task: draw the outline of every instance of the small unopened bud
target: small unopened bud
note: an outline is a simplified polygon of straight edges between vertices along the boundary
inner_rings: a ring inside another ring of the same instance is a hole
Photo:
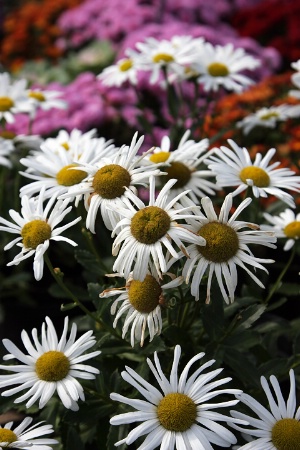
[[[61,269],[57,267],[53,269],[53,270],[55,274],[56,275],[60,277],[63,277],[64,275],[64,274],[61,270]]]

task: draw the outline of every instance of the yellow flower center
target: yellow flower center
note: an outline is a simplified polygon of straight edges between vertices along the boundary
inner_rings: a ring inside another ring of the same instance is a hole
[[[44,95],[43,96],[42,92],[34,91],[30,91],[28,95],[29,97],[34,99],[40,102],[44,102],[46,99]]]
[[[68,359],[63,352],[58,351],[54,350],[55,351],[49,351],[45,353],[38,358],[36,362],[35,368],[38,378],[44,381],[52,382],[59,381],[63,379],[68,375],[70,368],[70,363]]]
[[[152,154],[149,159],[153,162],[155,163],[159,163],[166,162],[168,159],[170,155],[170,152],[166,152],[162,151],[161,152],[155,153]]]
[[[3,112],[8,111],[14,106],[14,102],[9,97],[3,96],[4,97],[0,97],[0,112]]]
[[[169,63],[174,61],[174,59],[172,55],[164,53],[156,53],[158,54],[154,55],[152,59],[154,63]]]
[[[122,167],[118,165],[114,164],[110,164],[105,166],[96,172],[92,184],[94,191],[102,197],[106,199],[113,199],[119,197],[123,195],[125,191],[125,187],[130,187],[131,177],[128,171]]]
[[[170,223],[171,221],[169,215],[162,209],[156,206],[149,206],[137,212],[133,217],[131,221],[131,232],[135,239],[144,244],[148,245],[153,244],[158,241],[166,234],[170,227]]]
[[[247,179],[251,179],[253,182],[255,186],[263,188],[264,187],[268,187],[270,183],[270,178],[266,171],[265,170],[255,166],[250,166],[242,169],[239,175],[242,182],[246,184],[247,184]]]
[[[294,221],[285,226],[285,227],[283,230],[285,234],[288,238],[296,239],[300,237],[300,222],[298,221]]]
[[[0,442],[8,442],[9,444],[13,442],[16,442],[18,439],[17,435],[12,431],[9,429],[5,428],[1,428],[0,431]],[[5,445],[4,447],[6,447]]]
[[[131,282],[128,291],[128,295],[130,303],[138,312],[143,313],[149,313],[155,309],[159,303],[160,298],[162,291],[161,287],[154,277],[150,275],[146,275],[145,281],[133,280]]]
[[[217,222],[209,222],[201,227],[198,232],[198,235],[202,236],[206,241],[206,246],[197,246],[199,253],[207,260],[216,263],[220,263],[229,261],[237,252],[239,248],[239,241],[237,233],[229,226],[225,224]]]
[[[65,148],[67,150],[71,149],[70,148],[69,144],[66,142],[62,143],[61,146]]]
[[[183,187],[187,184],[191,177],[191,170],[184,164],[180,162],[176,161],[177,162],[172,162],[169,167],[167,167],[163,170],[168,173],[167,178],[168,180],[173,179],[177,179],[177,182],[173,185],[172,189],[175,189]]]
[[[133,64],[131,59],[127,59],[123,60],[123,61],[119,63],[119,70],[123,72],[125,72],[131,69],[133,65]]]
[[[222,63],[216,62],[212,62],[207,68],[208,74],[214,77],[224,77],[228,76],[229,72],[229,71],[226,65]]]
[[[159,403],[157,407],[157,414],[160,424],[166,429],[170,431],[179,432],[183,432],[189,429],[195,422],[197,415],[197,407],[191,398],[184,394],[180,393],[170,393],[165,396]]]
[[[277,450],[300,450],[300,423],[298,420],[291,418],[285,418],[276,422],[272,429],[271,435],[273,444]]]
[[[8,130],[4,130],[0,132],[0,137],[4,138],[2,139],[13,140],[16,136],[17,135],[13,132]]]
[[[279,117],[278,113],[274,112],[271,112],[267,113],[261,116],[260,117],[261,120],[266,120],[266,121],[272,118],[276,118]]]
[[[23,244],[25,248],[36,249],[38,245],[39,245],[51,238],[51,228],[49,224],[44,220],[36,219],[25,224],[21,231],[21,235],[23,239]]]
[[[77,166],[75,164],[71,164],[62,168],[56,175],[56,179],[59,185],[68,186],[72,186],[77,184],[81,182],[87,175],[88,174],[84,171],[76,169],[72,169],[72,168]]]

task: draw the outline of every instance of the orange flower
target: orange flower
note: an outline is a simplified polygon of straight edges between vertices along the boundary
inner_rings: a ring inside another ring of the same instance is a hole
[[[22,2],[22,5],[5,18],[3,26],[3,37],[0,46],[0,61],[9,69],[15,68],[22,61],[46,57],[54,61],[62,54],[61,50],[55,47],[55,41],[60,36],[61,32],[57,26],[56,22],[61,13],[66,10],[79,4],[81,0],[61,0],[57,1],[49,0],[44,0],[41,6],[41,1],[30,1]]]

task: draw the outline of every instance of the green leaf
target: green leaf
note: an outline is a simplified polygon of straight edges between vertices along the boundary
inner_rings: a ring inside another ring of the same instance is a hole
[[[298,332],[295,337],[294,339],[293,346],[293,354],[296,355],[294,354],[299,354],[300,356],[300,332]]]
[[[127,424],[123,424],[125,425],[116,426],[111,425],[109,431],[107,439],[106,448],[108,450],[116,450],[115,443],[123,439],[128,435],[128,431],[129,427]],[[125,444],[123,444],[119,446],[118,447],[119,450],[124,450],[129,447]]]
[[[285,304],[288,300],[287,297],[282,297],[284,298],[280,298],[278,301],[272,302],[268,305],[267,311],[269,312],[278,308]]]
[[[169,345],[173,346],[179,344],[184,350],[186,347],[191,348],[193,345],[192,341],[188,333],[182,328],[181,328],[174,324],[173,324],[164,329],[162,334],[165,340],[169,341]]]
[[[260,375],[262,375],[266,377],[268,377],[272,375],[276,375],[276,377],[280,377],[281,375],[285,375],[289,372],[288,371],[289,368],[287,359],[281,358],[275,358],[267,361],[259,366],[259,371]]]
[[[75,258],[78,262],[80,264],[86,269],[88,273],[93,275],[97,277],[102,276],[106,273],[100,265],[95,255],[86,250],[78,249],[76,249],[74,253],[75,254]]]
[[[68,449],[77,450],[84,450],[84,445],[79,434],[77,432],[74,427],[70,426],[69,426],[67,434],[66,444],[66,448]]]
[[[237,331],[233,333],[226,338],[223,343],[227,346],[233,348],[233,347],[238,348],[240,349],[238,350],[247,350],[255,346],[260,344],[261,340],[260,334],[251,329],[251,331],[247,330],[243,331],[244,330],[235,330]]]
[[[139,350],[139,353],[146,356],[151,355],[156,351],[158,352],[165,351],[166,347],[165,343],[164,342],[160,336],[155,336],[151,342],[149,342],[146,338],[144,346]]]
[[[235,374],[243,383],[243,384],[260,386],[260,375],[254,363],[246,356],[242,353],[233,348],[234,349],[226,349],[224,356],[224,360],[227,365],[233,370]]]
[[[241,329],[246,329],[250,328],[253,323],[254,323],[259,319],[266,309],[266,305],[252,305],[239,313],[239,323],[238,328]]]
[[[202,315],[203,325],[207,334],[211,340],[217,340],[223,334],[224,330],[224,301],[222,296],[218,293],[214,293],[212,289],[211,298],[211,302],[208,304],[204,304],[202,308]]]
[[[299,283],[285,283],[287,282],[283,283],[282,284],[277,290],[277,293],[279,293],[283,294],[287,296],[298,296],[300,292],[300,288]]]

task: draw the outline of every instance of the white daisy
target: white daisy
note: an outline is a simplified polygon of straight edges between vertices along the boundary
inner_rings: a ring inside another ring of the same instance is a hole
[[[18,426],[12,429],[13,425],[13,422],[9,422],[3,426],[5,427],[0,426],[0,449],[13,448],[28,450],[29,448],[32,450],[52,450],[52,445],[58,443],[58,440],[46,438],[43,436],[54,432],[52,425],[41,425],[45,422],[40,422],[30,426],[33,420],[31,417],[26,417]]]
[[[286,240],[284,247],[284,250],[287,251],[291,249],[295,243],[300,237],[300,213],[296,214],[290,209],[286,209],[278,215],[280,216],[274,216],[268,213],[264,213],[264,218],[273,225],[262,225],[262,229],[272,230],[277,237],[278,238],[285,238]]]
[[[68,317],[65,318],[63,332],[59,341],[56,331],[51,320],[47,316],[41,330],[41,340],[39,340],[36,328],[32,330],[33,344],[25,330],[21,332],[21,337],[28,354],[24,353],[16,347],[14,343],[7,339],[3,339],[3,344],[9,353],[2,358],[6,360],[17,359],[23,364],[17,365],[0,365],[0,369],[14,373],[7,375],[0,375],[0,388],[16,385],[16,387],[3,391],[0,395],[7,397],[26,390],[26,393],[17,398],[13,403],[20,403],[27,400],[26,407],[28,408],[39,399],[39,408],[43,408],[56,391],[65,407],[74,411],[79,409],[77,402],[80,399],[85,400],[83,389],[77,379],[94,379],[99,370],[82,362],[99,355],[101,351],[96,351],[86,354],[82,354],[96,344],[92,331],[88,331],[76,340],[77,326],[73,323],[68,341],[66,337],[68,329]]]
[[[191,64],[190,69],[193,74],[198,74],[197,81],[202,84],[205,91],[217,91],[221,86],[230,91],[240,92],[246,87],[252,84],[252,80],[240,72],[247,70],[252,70],[258,67],[260,65],[260,61],[249,55],[241,48],[235,49],[231,43],[229,43],[224,46],[219,45],[213,46],[210,42],[205,42],[201,47],[201,51],[197,62]]]
[[[39,135],[18,135],[10,130],[4,129],[0,131],[0,138],[4,140],[6,143],[10,143],[10,144],[13,148],[14,149],[21,149],[23,148],[31,151],[38,150],[43,140]]]
[[[270,165],[269,164],[276,152],[274,148],[268,150],[264,157],[258,152],[253,163],[247,149],[239,147],[234,141],[229,139],[228,142],[231,146],[233,150],[223,146],[214,149],[214,154],[204,161],[208,166],[216,175],[218,185],[222,187],[237,187],[231,194],[235,196],[251,187],[253,194],[256,198],[261,197],[265,198],[269,195],[273,195],[289,205],[291,207],[296,207],[292,196],[281,189],[288,189],[293,191],[300,192],[300,176],[295,176],[295,172],[287,168],[277,168],[281,162],[275,162]]]
[[[71,187],[67,194],[62,195],[61,198],[83,195],[85,196],[85,205],[87,210],[86,227],[93,233],[95,233],[95,224],[98,211],[100,209],[102,218],[106,227],[111,231],[117,224],[120,217],[118,213],[120,207],[124,206],[124,202],[128,202],[129,192],[136,192],[136,185],[144,185],[148,180],[150,175],[159,175],[160,171],[156,166],[140,166],[140,162],[145,156],[145,154],[138,156],[137,154],[143,142],[144,136],[140,137],[137,142],[137,134],[136,132],[129,146],[125,145],[115,151],[113,155],[94,159],[90,164],[82,164],[77,168],[85,171],[88,175],[87,179],[77,186]]]
[[[291,63],[291,67],[298,72],[292,74],[291,79],[293,83],[298,89],[296,90],[291,90],[289,91],[289,95],[298,99],[300,99],[300,58],[298,61]]]
[[[202,154],[207,150],[209,143],[208,139],[203,139],[197,142],[188,138],[191,130],[187,130],[180,141],[176,150],[170,151],[171,142],[168,136],[163,136],[160,147],[156,147],[152,154],[149,155],[149,160],[155,163],[166,163],[166,166],[162,166],[162,170],[167,173],[167,177],[162,177],[162,181],[166,179],[177,179],[177,183],[171,188],[170,194],[170,198],[174,198],[185,189],[189,189],[188,196],[196,203],[198,203],[198,198],[207,195],[214,195],[217,188],[216,184],[206,179],[215,175],[209,170],[199,169],[199,167],[208,156],[209,152],[204,155]]]
[[[229,377],[218,380],[212,381],[223,370],[222,368],[206,373],[202,372],[213,364],[216,360],[211,360],[198,367],[192,375],[188,376],[191,366],[203,357],[205,353],[200,353],[193,357],[187,364],[179,377],[178,370],[181,348],[177,345],[174,352],[174,358],[169,380],[164,376],[156,351],[154,355],[155,366],[148,358],[147,362],[159,386],[160,390],[145,380],[128,366],[121,374],[122,378],[139,391],[146,400],[128,398],[116,393],[110,394],[113,400],[132,406],[137,411],[120,414],[110,420],[111,425],[118,425],[136,422],[143,422],[130,432],[126,438],[121,440],[114,445],[118,446],[125,443],[129,445],[141,436],[148,434],[143,443],[139,446],[138,450],[152,450],[160,446],[161,450],[213,450],[212,444],[224,447],[229,447],[236,442],[236,438],[231,432],[218,422],[231,422],[236,420],[213,410],[237,404],[236,400],[212,403],[208,401],[219,395],[231,395],[242,391],[235,389],[214,389],[230,381]]]
[[[79,130],[74,130],[70,135],[66,131],[61,131],[57,138],[47,138],[41,145],[39,150],[34,152],[25,158],[21,158],[20,162],[28,169],[25,172],[21,171],[21,175],[35,181],[23,186],[20,190],[20,196],[26,195],[30,197],[34,195],[40,191],[42,187],[46,186],[45,198],[49,198],[53,195],[59,196],[67,192],[70,186],[78,185],[88,176],[87,172],[77,169],[78,164],[83,164],[91,162],[94,158],[107,155],[115,148],[111,143],[103,138],[94,138],[94,131],[82,134]],[[81,197],[76,198],[76,205]]]
[[[45,141],[46,143],[59,144],[67,150],[75,151],[74,148],[86,147],[90,143],[93,138],[97,139],[97,129],[92,129],[86,132],[82,132],[81,130],[74,128],[70,133],[65,130],[60,130],[55,138],[47,138]],[[111,143],[111,141],[108,142]]]
[[[138,59],[138,53],[132,50],[128,49],[125,53],[125,57],[120,59],[114,64],[105,68],[98,76],[97,78],[101,80],[104,85],[111,86],[120,86],[127,81],[135,86],[137,83],[137,76],[139,68]]]
[[[244,393],[236,395],[238,399],[252,410],[256,414],[255,418],[249,415],[235,411],[231,411],[231,415],[235,418],[247,421],[252,428],[245,428],[233,423],[229,424],[234,428],[246,435],[250,435],[254,440],[238,448],[242,450],[298,450],[300,441],[300,408],[296,409],[296,392],[294,371],[290,369],[290,390],[287,402],[284,399],[277,379],[273,374],[270,378],[270,382],[272,386],[275,396],[272,392],[265,377],[261,377],[261,384],[268,400],[270,411],[249,395]]]
[[[111,315],[117,314],[113,323],[113,327],[116,328],[118,320],[124,315],[126,315],[122,331],[123,340],[131,326],[130,339],[131,345],[133,348],[136,340],[143,347],[146,330],[148,327],[150,343],[155,335],[160,335],[162,328],[161,305],[164,305],[164,298],[163,291],[169,289],[179,286],[183,281],[183,277],[173,278],[169,283],[161,284],[158,277],[148,273],[143,281],[133,279],[131,275],[127,280],[124,288],[115,288],[107,289],[100,294],[100,298],[105,298],[117,295],[120,295],[113,303],[111,307]],[[122,303],[117,313],[116,312],[121,301]]]
[[[4,139],[1,136],[0,138],[0,166],[4,166],[10,168],[12,167],[12,164],[9,157],[14,149],[14,146],[10,140]]]
[[[21,112],[31,112],[31,106],[28,98],[26,92],[27,81],[23,79],[15,81],[12,81],[8,73],[2,73],[0,76],[0,120],[3,119],[9,123],[14,123],[14,114]]]
[[[300,59],[299,59],[296,61],[291,63],[291,67],[295,70],[299,72],[300,72]]]
[[[195,40],[190,36],[174,36],[169,40],[163,40],[159,41],[152,37],[146,38],[145,42],[137,42],[136,47],[140,52],[139,57],[139,63],[141,70],[151,71],[150,83],[153,84],[157,82],[162,71],[165,70],[168,76],[172,76],[172,74],[183,75],[185,69],[185,65],[191,64],[195,57]]]
[[[190,245],[187,249],[189,256],[184,265],[182,273],[188,283],[192,276],[191,290],[192,295],[198,300],[200,284],[205,273],[208,269],[207,294],[206,302],[210,303],[210,294],[212,278],[215,273],[217,281],[225,302],[229,303],[234,301],[234,295],[238,280],[237,271],[237,265],[245,270],[260,287],[264,287],[262,283],[250,270],[247,265],[267,271],[260,263],[271,263],[275,261],[268,259],[261,259],[254,256],[248,246],[250,244],[259,244],[272,248],[276,248],[273,243],[277,241],[271,232],[264,231],[260,231],[259,226],[255,224],[243,221],[237,221],[236,218],[251,202],[250,198],[245,199],[236,209],[229,219],[230,211],[232,207],[232,195],[228,194],[225,198],[218,217],[213,207],[212,201],[207,197],[202,198],[201,203],[206,215],[197,215],[197,220],[193,219],[189,220],[193,232],[205,238],[206,244],[203,248],[194,244]],[[193,269],[196,267],[193,275],[192,275]],[[248,228],[248,230],[241,230],[244,228]],[[170,264],[174,263],[171,259]]]
[[[254,113],[244,118],[236,124],[238,128],[242,128],[244,134],[248,134],[252,129],[258,126],[269,128],[275,128],[279,121],[285,121],[290,118],[300,117],[300,106],[293,106],[286,104],[281,104],[283,105],[268,107],[270,108],[265,107],[260,109]]]
[[[68,105],[66,101],[65,101],[60,98],[63,94],[62,92],[58,91],[41,90],[41,89],[34,88],[26,91],[27,95],[32,106],[32,115],[34,116],[37,110],[40,109],[47,111],[53,108],[66,109]]]
[[[177,221],[191,216],[191,211],[199,209],[193,204],[185,208],[178,204],[178,210],[173,207],[181,198],[186,197],[187,191],[183,192],[173,199],[168,202],[168,197],[171,187],[178,181],[174,179],[168,181],[155,200],[155,177],[150,177],[149,200],[149,205],[147,206],[135,195],[128,190],[128,196],[131,201],[138,209],[128,202],[127,208],[123,207],[118,209],[121,219],[113,231],[112,236],[118,234],[114,242],[112,251],[113,255],[118,255],[113,267],[113,271],[120,273],[126,278],[128,278],[133,267],[133,279],[142,281],[144,280],[152,262],[160,278],[167,270],[167,260],[163,250],[163,246],[175,259],[179,258],[179,254],[175,249],[173,243],[186,253],[186,248],[182,241],[196,244],[201,246],[205,244],[205,239],[188,230],[185,225],[179,224]]]
[[[49,247],[50,241],[63,241],[74,246],[78,246],[74,241],[61,235],[61,233],[81,220],[80,216],[71,222],[56,228],[57,226],[71,210],[71,206],[67,207],[69,200],[57,200],[55,196],[50,199],[44,209],[43,206],[45,189],[42,189],[38,198],[30,199],[26,196],[21,199],[22,205],[21,214],[11,209],[9,214],[15,223],[8,221],[0,216],[0,231],[5,231],[19,236],[4,247],[4,251],[12,248],[15,244],[21,248],[21,252],[15,256],[13,260],[6,265],[17,265],[22,261],[34,255],[34,260],[33,267],[35,279],[39,280],[43,277],[44,260],[43,256]]]

